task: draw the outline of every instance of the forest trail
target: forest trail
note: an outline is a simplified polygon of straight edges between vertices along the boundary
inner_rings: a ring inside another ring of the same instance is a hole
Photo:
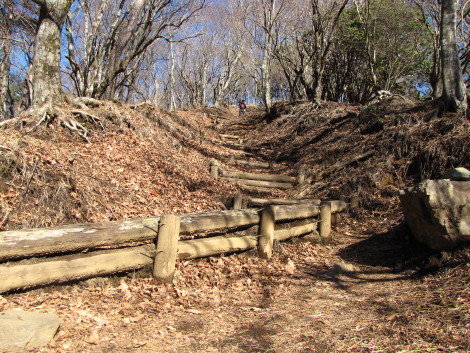
[[[0,309],[20,308],[24,310],[49,312],[59,316],[62,322],[59,334],[42,352],[296,352],[467,352],[470,348],[468,341],[469,323],[468,283],[461,280],[461,273],[469,271],[468,263],[428,277],[429,268],[421,266],[432,254],[410,242],[399,213],[370,213],[363,211],[347,215],[333,229],[333,242],[325,245],[300,238],[276,245],[271,260],[260,259],[254,252],[179,262],[173,285],[158,285],[146,271],[105,278],[97,278],[64,286],[56,286],[0,297]],[[206,150],[217,150],[224,166],[239,172],[253,172],[266,174],[266,169],[232,162],[238,160],[272,164],[273,147],[263,141],[257,121],[246,115],[241,120],[233,113]],[[277,163],[268,173],[296,175],[299,166],[288,159]],[[244,146],[265,149],[248,152],[221,145],[235,138],[222,135],[236,136]],[[285,198],[296,196],[293,190],[267,189],[261,193],[270,197]],[[219,194],[241,190],[221,180]]]

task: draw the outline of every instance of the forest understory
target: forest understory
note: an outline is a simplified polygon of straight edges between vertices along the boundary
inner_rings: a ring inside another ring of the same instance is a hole
[[[230,150],[220,144],[220,134],[240,135],[245,145],[260,148],[259,154],[248,158],[274,163],[274,173],[295,175],[303,169],[309,183],[292,191],[273,191],[269,197],[340,199],[360,196],[360,209],[348,212],[334,228],[332,244],[324,245],[302,238],[276,244],[272,260],[261,260],[253,252],[180,262],[172,285],[158,285],[147,270],[15,293],[0,295],[0,310],[17,309],[51,313],[60,317],[62,323],[56,338],[41,352],[470,352],[470,249],[465,248],[444,252],[429,251],[413,241],[403,220],[397,191],[427,178],[437,178],[451,167],[470,167],[470,123],[468,117],[452,113],[440,118],[431,103],[416,103],[397,97],[367,107],[325,102],[276,103],[270,115],[263,113],[259,107],[249,106],[247,115],[238,118],[235,107],[213,108],[167,113],[148,104],[128,105],[104,102],[88,111],[96,120],[86,119],[64,106],[60,113],[69,114],[86,128],[89,143],[61,123],[61,119],[51,119],[39,126],[20,124],[3,129],[0,138],[0,230],[7,230],[125,219],[226,209],[241,187],[211,178],[208,161],[215,158],[230,169],[244,171],[249,169],[229,164],[232,157],[247,158],[246,152]],[[337,267],[342,262],[352,265],[350,272]]]

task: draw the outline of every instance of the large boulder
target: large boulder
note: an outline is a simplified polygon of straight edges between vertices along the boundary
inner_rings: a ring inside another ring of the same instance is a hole
[[[420,242],[433,249],[440,250],[451,249],[462,244],[470,242],[470,181],[452,181],[448,179],[441,179],[439,180],[426,180],[413,187],[400,191],[400,197],[405,219],[415,238]]]
[[[0,313],[0,352],[20,352],[35,351],[52,340],[58,329],[61,321],[54,315],[16,310],[8,310]]]

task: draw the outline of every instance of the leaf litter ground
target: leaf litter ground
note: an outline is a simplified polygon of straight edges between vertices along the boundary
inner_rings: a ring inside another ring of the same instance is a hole
[[[253,252],[178,263],[174,284],[157,285],[146,270],[119,276],[93,279],[63,286],[54,286],[0,297],[0,311],[12,308],[57,314],[63,322],[58,335],[42,352],[431,352],[466,352],[470,350],[468,338],[470,328],[469,251],[465,248],[455,252],[433,253],[411,242],[397,206],[396,190],[418,178],[400,165],[402,158],[411,164],[421,151],[403,157],[395,152],[385,155],[378,153],[370,160],[356,161],[321,177],[302,192],[306,196],[332,197],[338,191],[365,194],[362,211],[347,215],[333,230],[333,243],[324,246],[309,239],[297,239],[276,245],[274,257],[269,261],[259,259]],[[145,106],[119,108],[108,103],[93,114],[110,117],[104,133],[95,133],[90,144],[70,140],[56,125],[28,136],[17,130],[2,130],[2,211],[4,229],[120,219],[153,215],[224,209],[223,196],[237,193],[237,187],[213,180],[208,175],[207,160],[212,157],[226,162],[232,154],[243,155],[216,145],[217,131],[204,128],[211,124],[210,114],[231,115],[230,111],[203,110],[170,114]],[[295,174],[301,165],[306,165],[311,175],[318,175],[340,155],[344,161],[360,153],[346,145],[365,135],[355,125],[363,113],[359,107],[317,108],[305,103],[294,107],[287,105],[268,124],[264,115],[251,114],[251,129],[234,117],[218,131],[241,134],[252,144],[267,147],[268,159],[281,165],[279,171]],[[376,165],[375,173],[395,164],[402,167],[382,184],[369,167]],[[350,112],[357,112],[356,119],[351,118],[349,131],[338,129],[324,133]],[[334,151],[321,152],[323,138],[314,138],[320,134],[327,135],[339,145]],[[367,176],[353,188],[349,179],[352,174]],[[334,269],[342,261],[354,266],[351,272]],[[423,163],[418,172],[431,173],[438,167]],[[468,131],[464,121],[453,125],[454,131]],[[460,150],[455,147],[449,158],[461,158]],[[374,146],[366,133],[366,143],[356,149]],[[399,116],[376,116],[389,122]],[[413,119],[418,112],[400,119]],[[278,150],[270,150],[269,140]],[[431,130],[434,120],[425,127]],[[386,137],[377,140],[387,144]],[[435,145],[444,144],[436,138]]]

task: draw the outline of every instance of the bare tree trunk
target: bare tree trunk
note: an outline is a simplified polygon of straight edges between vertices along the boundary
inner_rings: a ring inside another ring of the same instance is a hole
[[[4,38],[4,44],[2,48],[1,47],[3,56],[1,65],[0,66],[0,75],[1,79],[0,86],[0,100],[1,104],[0,111],[0,120],[6,120],[8,117],[8,110],[9,112],[7,101],[9,85],[9,78],[10,74],[9,74],[11,62],[10,59],[11,45],[11,41],[9,37]],[[10,33],[11,36],[11,30]]]
[[[171,65],[170,69],[169,86],[169,97],[170,101],[169,110],[172,111],[176,109],[175,88],[175,61],[173,45],[173,41],[170,41],[170,55]]]
[[[271,97],[271,81],[270,58],[271,57],[270,50],[271,41],[268,38],[271,36],[268,34],[266,34],[265,47],[263,54],[263,59],[261,68],[262,76],[262,94],[263,94],[262,98],[264,102],[265,106],[267,112],[270,112],[272,104]]]
[[[11,60],[10,56],[11,52],[11,37],[13,32],[13,28],[12,21],[13,20],[12,5],[11,1],[6,1],[6,7],[8,7],[8,12],[5,16],[4,27],[3,31],[0,32],[4,38],[2,38],[3,45],[0,47],[0,51],[2,54],[2,59],[0,67],[0,79],[1,77],[0,86],[0,120],[6,120],[8,117],[8,111],[10,110],[8,106],[7,101],[9,87],[9,83]]]
[[[441,5],[441,62],[442,98],[446,110],[454,112],[461,111],[466,111],[467,105],[466,90],[459,58],[457,40],[456,17],[457,0],[442,0]]]
[[[201,85],[200,84],[201,92],[200,99],[199,103],[200,107],[204,107],[206,105],[207,101],[207,95],[206,88],[208,85],[208,65],[206,62],[203,66],[202,70],[203,70],[202,74]]]
[[[154,83],[154,89],[153,100],[152,98],[153,103],[156,107],[160,107],[160,100],[159,83],[159,79],[156,74],[155,76]]]
[[[261,77],[262,93],[262,98],[264,102],[265,106],[267,112],[270,112],[272,104],[271,97],[271,63],[272,50],[271,46],[272,44],[272,40],[274,20],[276,16],[275,12],[276,10],[276,0],[270,0],[271,7],[265,10],[264,19],[264,33],[265,37],[264,44],[263,56],[261,69],[262,79]]]
[[[39,107],[46,105],[52,105],[64,99],[64,94],[60,74],[60,40],[61,30],[73,0],[33,0],[40,5],[40,11],[37,29],[33,60],[30,73],[30,78],[32,82],[32,108]]]

